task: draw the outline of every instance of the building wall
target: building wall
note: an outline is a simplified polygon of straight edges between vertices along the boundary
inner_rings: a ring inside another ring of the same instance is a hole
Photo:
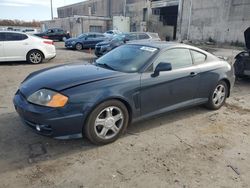
[[[173,37],[174,28],[173,26],[163,25],[163,24],[160,20],[159,15],[154,15],[152,14],[151,3],[149,0],[127,0],[127,11],[126,16],[130,17],[131,19],[130,25],[131,31],[145,31],[154,32],[158,33],[161,39],[165,40],[167,36],[168,38],[172,39]],[[147,7],[147,13],[145,16],[145,20],[143,20],[143,9]]]
[[[88,16],[90,15],[95,16],[106,17],[111,16],[122,15],[124,11],[124,0],[88,0],[90,1],[86,1],[70,5],[62,7],[59,7],[57,10],[59,19],[60,18],[72,17],[75,15]]]
[[[243,33],[250,25],[250,0],[212,0],[208,1],[206,0],[182,0],[183,4],[182,6],[183,10],[179,23],[178,33],[179,39],[183,40],[187,39],[195,41],[213,40],[220,43],[224,43],[239,42],[244,43],[244,37]],[[192,1],[192,5],[191,14],[190,13],[190,7],[191,1]]]
[[[101,31],[99,32],[104,32],[108,30],[110,27],[112,22],[110,18],[106,18],[90,17],[70,17],[66,18],[62,18],[53,20],[45,21],[42,22],[42,27],[46,29],[51,28],[62,28],[70,32],[71,36],[75,37],[82,33],[86,32],[90,32],[90,27],[101,27]]]

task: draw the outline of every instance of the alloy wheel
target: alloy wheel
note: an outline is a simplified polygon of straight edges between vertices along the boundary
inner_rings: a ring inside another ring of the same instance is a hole
[[[101,111],[96,118],[94,126],[95,132],[98,137],[102,139],[110,139],[114,137],[119,133],[122,128],[124,121],[124,116],[121,109],[117,107],[113,106],[110,106]]]
[[[31,63],[37,64],[41,62],[42,61],[42,57],[41,53],[37,52],[32,52],[29,57]]]
[[[213,102],[215,106],[219,106],[224,102],[226,95],[226,89],[224,85],[220,84],[216,87],[216,88],[213,94],[212,99]]]

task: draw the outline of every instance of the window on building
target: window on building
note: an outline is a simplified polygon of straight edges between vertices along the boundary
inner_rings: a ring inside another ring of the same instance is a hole
[[[89,28],[89,31],[92,32],[102,32],[102,26],[95,26],[91,25]]]
[[[147,21],[148,11],[148,9],[147,8],[143,8],[143,21]]]
[[[152,10],[152,14],[155,15],[160,15],[160,9],[156,8],[155,8],[153,9]]]

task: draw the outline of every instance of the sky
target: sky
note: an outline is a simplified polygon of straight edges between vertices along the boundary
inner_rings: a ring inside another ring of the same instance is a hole
[[[16,19],[28,21],[32,21],[33,19],[38,20],[47,20],[51,19],[50,6],[50,0],[0,0],[0,19]],[[52,0],[53,4],[53,11],[54,17],[57,17],[57,7],[61,7],[62,6],[71,4],[84,1],[85,0]]]

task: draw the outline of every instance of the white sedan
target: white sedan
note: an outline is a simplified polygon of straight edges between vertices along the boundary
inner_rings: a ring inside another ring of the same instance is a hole
[[[45,59],[51,59],[55,57],[56,55],[56,50],[54,44],[52,40],[45,39],[31,35],[19,32],[9,31],[0,31],[0,62],[15,61],[27,61],[33,64],[43,63],[41,62]]]

